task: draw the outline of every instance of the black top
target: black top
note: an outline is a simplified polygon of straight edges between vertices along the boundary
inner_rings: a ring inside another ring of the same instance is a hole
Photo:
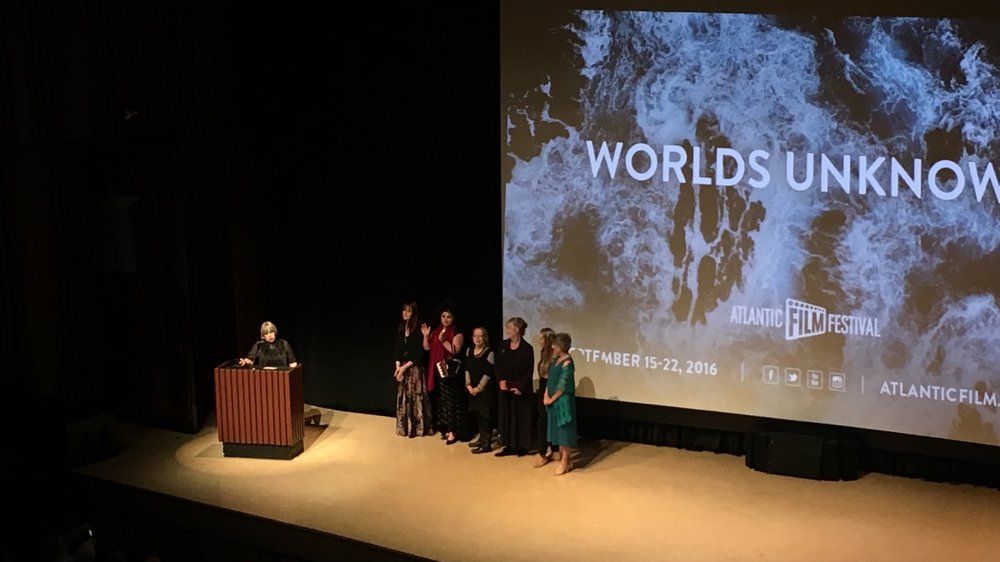
[[[270,343],[263,339],[256,341],[247,355],[257,367],[288,367],[290,363],[297,362],[296,358],[292,349],[286,340],[278,339]]]
[[[396,337],[394,346],[393,359],[400,362],[401,365],[411,360],[415,366],[421,367],[425,352],[423,348],[423,335],[419,330],[415,330],[406,336],[404,331],[398,331]]]
[[[479,413],[487,419],[492,419],[494,406],[496,399],[496,386],[494,369],[495,355],[491,349],[487,348],[479,355],[475,354],[474,345],[467,350],[465,358],[465,383],[475,389],[477,393],[469,398],[469,411]]]
[[[475,355],[475,347],[469,347],[466,353],[465,366],[467,378],[467,383],[473,387],[479,387],[485,377],[489,381],[493,379],[494,375],[494,358],[492,350],[488,347],[479,355]]]
[[[495,369],[498,380],[502,381],[506,380],[508,388],[516,388],[524,394],[531,393],[533,384],[532,377],[534,369],[534,356],[533,347],[523,339],[516,350],[511,349],[510,340],[504,340],[500,346],[497,353]]]

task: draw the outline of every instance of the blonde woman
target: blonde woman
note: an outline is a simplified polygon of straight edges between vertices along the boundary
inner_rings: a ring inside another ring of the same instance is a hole
[[[295,368],[298,364],[290,345],[286,340],[277,338],[277,326],[271,322],[265,321],[261,326],[260,333],[261,339],[254,343],[246,357],[239,359],[239,364],[243,366],[252,365],[259,367],[282,368]]]
[[[547,383],[548,369],[552,356],[552,341],[556,331],[547,327],[542,329],[536,337],[535,342],[540,354],[540,359],[536,366],[536,371],[539,377],[539,381],[536,404],[537,406],[536,443],[539,459],[535,464],[535,468],[540,468],[552,460],[552,455],[558,451],[558,447],[550,444],[547,438],[547,409],[543,402],[543,398]]]
[[[526,455],[532,444],[532,411],[534,406],[533,387],[533,374],[534,352],[533,347],[522,338],[528,325],[522,318],[514,317],[506,322],[505,328],[508,339],[504,340],[497,350],[495,370],[499,386],[499,429],[504,448],[494,456],[500,457],[514,455],[521,456]]]

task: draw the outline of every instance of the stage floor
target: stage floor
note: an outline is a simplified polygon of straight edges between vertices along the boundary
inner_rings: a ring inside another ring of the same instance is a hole
[[[323,410],[324,428],[306,427],[306,451],[292,461],[224,458],[213,425],[194,436],[125,424],[116,428],[126,448],[120,455],[77,470],[82,474],[334,534],[437,560],[748,560],[999,560],[1000,556],[1000,491],[967,485],[942,484],[870,473],[856,482],[822,482],[758,473],[745,467],[743,457],[607,441],[590,442],[580,449],[577,469],[564,476],[554,477],[555,463],[533,470],[534,457],[495,458],[491,455],[472,455],[464,443],[447,446],[436,437],[405,439],[394,435],[394,418]]]

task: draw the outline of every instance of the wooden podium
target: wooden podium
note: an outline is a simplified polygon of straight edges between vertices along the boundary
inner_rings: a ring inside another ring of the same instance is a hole
[[[303,451],[304,419],[302,369],[300,365],[294,368],[264,369],[252,367],[242,367],[231,361],[215,368],[216,413],[219,439],[223,444],[224,456],[278,459],[292,459]]]

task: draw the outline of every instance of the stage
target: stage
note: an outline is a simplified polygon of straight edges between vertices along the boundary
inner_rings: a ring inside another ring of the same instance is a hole
[[[575,471],[554,477],[555,463],[533,470],[534,456],[518,458],[472,455],[464,443],[447,446],[436,437],[408,439],[395,436],[393,418],[322,409],[325,428],[306,426],[305,453],[290,461],[225,458],[211,422],[196,436],[120,423],[114,430],[124,447],[119,455],[79,469],[77,474],[101,486],[124,485],[325,534],[372,544],[395,552],[440,560],[769,560],[995,560],[1000,552],[1000,491],[966,485],[941,484],[871,473],[854,482],[813,481],[760,473],[745,468],[743,457],[607,441],[583,441]]]

